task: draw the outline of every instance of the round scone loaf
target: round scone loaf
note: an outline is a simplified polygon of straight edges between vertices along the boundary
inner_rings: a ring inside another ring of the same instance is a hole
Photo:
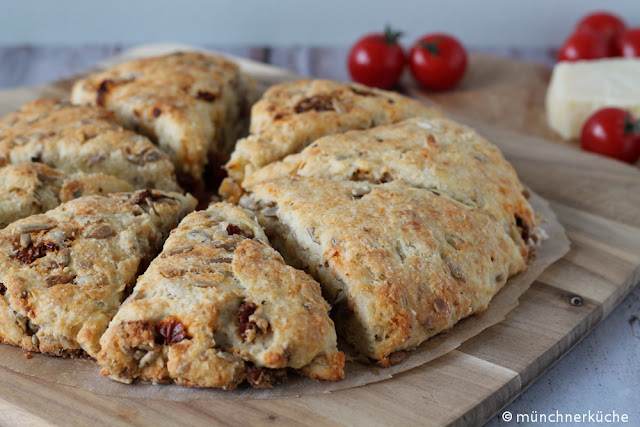
[[[273,86],[252,109],[250,136],[239,140],[229,160],[233,142],[241,137],[254,93],[253,82],[226,59],[191,52],[130,61],[76,83],[72,93],[74,104],[38,99],[0,122],[0,228],[0,288],[0,340],[29,350],[58,355],[87,354],[98,359],[103,374],[127,384],[137,379],[161,383],[233,389],[246,380],[252,387],[270,387],[293,370],[315,379],[337,381],[344,377],[345,356],[337,347],[336,330],[362,354],[386,366],[401,361],[404,353],[470,315],[482,312],[511,276],[525,269],[536,235],[535,217],[515,172],[497,148],[470,128],[445,118],[440,112],[396,93],[326,80],[306,80]],[[187,188],[203,194],[205,166],[226,161],[228,176],[219,190],[232,203],[216,203],[194,214],[196,199],[169,191],[180,190],[174,173]],[[141,188],[159,188],[127,193],[107,194]],[[137,278],[133,293],[120,305]]]

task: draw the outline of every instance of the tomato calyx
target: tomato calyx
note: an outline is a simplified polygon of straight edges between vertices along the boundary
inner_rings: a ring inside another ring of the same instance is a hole
[[[640,134],[640,119],[635,121],[634,120],[631,114],[627,111],[625,115],[623,130],[624,134]]]
[[[400,37],[401,37],[405,34],[401,31],[396,31],[392,29],[390,25],[386,25],[385,27],[384,34],[384,40],[386,44],[391,45],[395,45]]]
[[[423,41],[419,42],[420,47],[424,48],[425,49],[431,54],[436,56],[440,55],[440,50],[438,46],[440,41],[440,39],[435,39],[432,41]]]

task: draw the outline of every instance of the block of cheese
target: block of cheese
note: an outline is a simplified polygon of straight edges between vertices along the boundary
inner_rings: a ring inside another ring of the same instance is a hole
[[[614,106],[626,109],[636,116],[640,116],[640,59],[626,58],[609,58],[607,59],[571,62],[560,62],[554,68],[546,97],[546,111],[548,124],[565,139],[579,138],[584,123],[593,112],[608,106]]]

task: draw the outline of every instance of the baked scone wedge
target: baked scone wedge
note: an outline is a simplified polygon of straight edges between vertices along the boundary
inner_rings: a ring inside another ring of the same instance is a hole
[[[287,178],[277,181],[262,182],[254,185],[253,194],[243,196],[241,204],[255,210],[271,242],[291,265],[308,271],[321,284],[324,296],[333,307],[332,314],[338,332],[354,345],[359,352],[386,365],[399,359],[395,352],[412,349],[428,338],[451,327],[463,318],[486,309],[493,295],[506,283],[507,279],[525,268],[525,261],[518,247],[492,215],[480,209],[470,207],[426,189],[410,188],[399,182],[376,184],[364,182],[343,182],[310,178]]]
[[[287,155],[299,152],[306,146],[320,137],[356,129],[364,129],[393,123],[413,117],[442,117],[441,113],[417,101],[393,92],[371,88],[355,83],[343,83],[327,80],[301,80],[270,87],[253,107],[251,112],[250,135],[246,138],[238,141],[229,161],[225,167],[229,177],[223,184],[220,192],[232,197],[240,190],[237,186],[248,176],[258,169]]]
[[[292,368],[315,379],[338,380],[343,378],[344,354],[337,350],[334,326],[328,315],[329,306],[322,298],[319,285],[308,275],[285,264],[279,254],[271,248],[262,229],[247,211],[226,203],[217,203],[187,216],[168,238],[161,253],[138,280],[133,293],[123,304],[102,338],[98,361],[103,368],[102,373],[122,382],[129,383],[136,378],[156,382],[173,382],[184,386],[234,388],[246,379],[253,387],[269,387],[287,372],[284,368]]]
[[[72,103],[100,105],[114,111],[124,125],[148,136],[170,155],[176,165],[179,182],[191,191],[202,190],[205,166],[209,163],[213,169],[219,168],[226,162],[236,140],[246,132],[251,105],[257,96],[255,85],[250,77],[243,73],[235,63],[221,57],[195,52],[179,52],[171,54],[138,59],[117,65],[110,69],[79,81],[74,85],[71,96]]]
[[[137,189],[155,188],[168,191],[181,191],[175,178],[174,167],[169,157],[145,137],[124,129],[118,124],[113,113],[102,108],[70,105],[68,102],[49,99],[40,99],[24,105],[17,112],[10,114],[0,121],[0,167],[7,165],[31,162],[40,162],[69,174],[80,172],[110,175],[127,182]]]
[[[502,155],[499,149],[470,128],[445,118],[414,118],[396,124],[323,137],[317,140],[298,154],[288,156],[282,161],[268,165],[247,178],[244,182],[245,189],[250,191],[257,182],[275,180],[291,176],[311,177],[343,181],[364,181],[376,184],[394,181],[398,181],[409,187],[429,189],[446,195],[468,206],[482,209],[494,216],[521,249],[523,256],[527,256],[531,233],[535,225],[534,213],[524,195],[522,186],[515,171]]]
[[[87,355],[95,357],[99,349],[99,339],[124,298],[135,282],[137,276],[160,249],[165,238],[182,217],[194,209],[196,202],[192,196],[153,190],[143,190],[131,193],[115,193],[108,196],[87,196],[67,202],[48,212],[17,221],[0,231],[0,342],[52,355]]]
[[[0,229],[19,219],[48,211],[67,201],[87,195],[104,195],[114,192],[125,192],[133,190],[132,186],[128,183],[112,176],[101,174],[85,174],[81,173],[70,176],[58,170],[49,167],[41,163],[23,163],[0,168]]]

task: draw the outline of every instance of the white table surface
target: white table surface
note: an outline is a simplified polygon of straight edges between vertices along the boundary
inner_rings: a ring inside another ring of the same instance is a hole
[[[628,414],[630,425],[640,426],[640,286],[636,287],[600,325],[551,369],[496,416],[488,422],[489,427],[515,424],[515,414],[589,413],[593,412]],[[64,47],[0,46],[0,89],[5,88],[43,83],[71,75],[119,52],[128,47],[120,45],[103,46],[68,46]],[[344,80],[349,80],[345,65],[346,47],[287,47],[277,48],[204,46],[214,49],[264,62],[292,70],[304,75]],[[552,65],[555,56],[552,49],[500,49],[480,48],[475,50]],[[509,411],[514,417],[512,422],[505,422],[500,418],[504,411]]]

